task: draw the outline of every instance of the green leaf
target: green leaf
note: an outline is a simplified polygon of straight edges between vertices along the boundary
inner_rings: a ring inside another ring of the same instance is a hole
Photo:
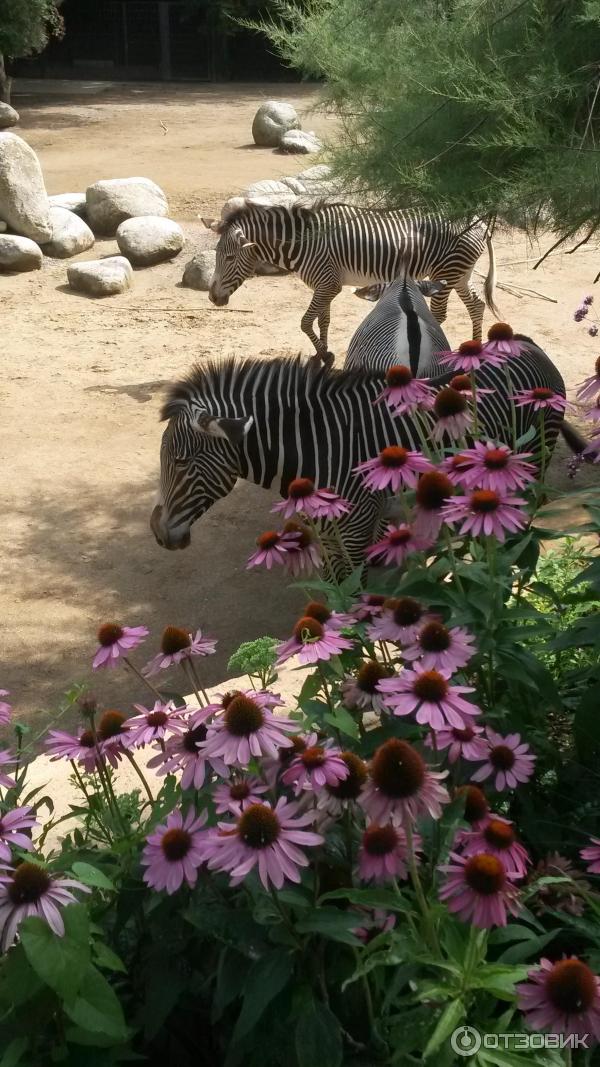
[[[541,950],[555,938],[559,932],[558,930],[552,930],[543,934],[533,936],[533,937],[510,947],[503,952],[498,959],[498,962],[504,964],[517,964],[526,960],[536,960],[540,957]]]
[[[93,946],[94,962],[100,967],[113,972],[126,973],[127,969],[120,957],[102,941],[94,941]]]
[[[600,716],[598,712],[600,701],[600,682],[587,690],[582,697],[575,711],[573,726],[573,731],[576,749],[578,757],[585,766],[596,767],[600,753]]]
[[[293,974],[293,959],[288,950],[276,949],[255,962],[249,971],[245,985],[244,1002],[231,1039],[233,1044],[239,1041],[255,1027],[268,1006],[287,984]]]
[[[465,1005],[461,999],[458,998],[447,1005],[439,1019],[432,1035],[427,1043],[423,1052],[423,1058],[428,1059],[433,1053],[437,1051],[444,1042],[449,1037],[464,1018],[466,1013]]]
[[[74,1024],[84,1030],[102,1034],[110,1038],[125,1040],[128,1032],[120,1003],[114,991],[106,979],[95,967],[90,965],[85,974],[76,997],[64,1004],[64,1010]]]
[[[4,1007],[8,1010],[23,1005],[37,995],[45,987],[34,971],[25,954],[22,943],[17,943],[7,955],[2,958],[2,966],[0,970],[0,1007]]]
[[[360,920],[356,914],[350,914],[333,907],[322,907],[312,912],[310,916],[301,919],[297,924],[296,930],[301,933],[315,933],[336,941],[355,946],[360,944],[360,940],[350,931],[360,925]]]
[[[21,1063],[24,1052],[28,1049],[29,1042],[26,1037],[15,1037],[4,1051],[0,1063],[0,1067],[17,1067]]]
[[[61,938],[54,934],[46,922],[39,917],[30,917],[21,924],[20,930],[21,942],[30,965],[41,980],[62,998],[66,1000],[72,998],[77,992],[90,962],[89,921],[86,909],[83,905],[76,904],[66,907],[62,913],[65,927],[65,934]]]
[[[296,1053],[299,1067],[341,1067],[343,1060],[343,1050],[341,1033],[338,1021],[329,1008],[319,1002],[313,1001],[300,1014],[297,1021],[295,1035]]]
[[[85,862],[76,862],[72,864],[72,869],[77,879],[87,886],[116,891],[116,888],[111,880],[100,870],[94,866]]]
[[[401,898],[398,894],[392,891],[383,889],[349,889],[333,890],[325,894],[320,898],[319,903],[332,900],[346,899],[351,903],[366,907],[405,912],[412,910],[410,902]]]
[[[510,1000],[514,998],[516,983],[526,980],[529,967],[507,966],[499,964],[483,965],[475,975],[474,985],[491,993],[499,999],[504,1000]]]
[[[327,723],[344,734],[351,737],[359,741],[360,735],[357,724],[354,720],[349,712],[344,707],[338,707],[332,712],[327,712],[324,717]]]
[[[221,1017],[225,1009],[234,1001],[242,995],[248,969],[248,961],[237,952],[225,947],[221,952],[218,965],[216,986],[213,998],[212,1009],[212,1019],[213,1023],[217,1022]]]

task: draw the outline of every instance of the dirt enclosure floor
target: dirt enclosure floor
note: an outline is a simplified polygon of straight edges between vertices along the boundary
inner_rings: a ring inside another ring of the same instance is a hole
[[[286,590],[280,576],[245,571],[245,562],[268,518],[270,495],[244,483],[195,525],[189,550],[170,554],[157,547],[147,525],[157,481],[161,428],[157,418],[164,387],[187,371],[194,360],[231,354],[270,356],[311,351],[298,326],[310,292],[294,277],[255,279],[241,288],[225,310],[213,308],[206,295],[179,286],[184,264],[209,238],[196,215],[217,215],[224,200],[254,180],[296,173],[315,161],[310,157],[287,157],[250,145],[252,117],[261,100],[271,97],[286,99],[301,111],[304,127],[326,135],[328,119],[307,113],[316,100],[314,90],[299,86],[172,87],[38,82],[17,84],[15,102],[22,119],[19,131],[38,153],[50,194],[79,191],[98,179],[144,174],[166,190],[172,216],[183,225],[188,239],[183,253],[172,263],[137,272],[130,292],[97,302],[68,291],[65,261],[45,260],[42,272],[0,278],[0,465],[2,481],[2,535],[0,539],[0,685],[11,690],[21,718],[41,717],[57,706],[70,683],[89,679],[97,623],[112,618],[150,626],[149,656],[165,623],[202,627],[219,638],[218,654],[205,662],[206,681],[212,684],[225,676],[228,657],[241,641],[267,633],[284,637],[300,604],[298,592]],[[570,387],[586,376],[600,347],[571,316],[598,270],[598,250],[587,246],[574,256],[556,254],[534,273],[530,270],[541,250],[510,233],[496,237],[499,280],[538,290],[558,303],[497,293],[503,316],[538,341],[555,360]],[[341,364],[353,331],[370,307],[346,289],[333,305],[330,344]],[[105,674],[92,680],[98,696],[115,707],[143,697],[138,686]],[[452,296],[446,330],[452,343],[470,336],[465,308]],[[118,251],[114,241],[102,241],[80,258],[95,258]],[[563,450],[555,461],[554,481],[563,481]]]

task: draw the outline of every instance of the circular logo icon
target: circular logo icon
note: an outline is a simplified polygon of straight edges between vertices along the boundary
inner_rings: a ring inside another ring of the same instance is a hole
[[[458,1028],[452,1033],[450,1041],[452,1050],[458,1055],[464,1057],[474,1056],[481,1049],[482,1041],[480,1033],[475,1028],[465,1025]]]

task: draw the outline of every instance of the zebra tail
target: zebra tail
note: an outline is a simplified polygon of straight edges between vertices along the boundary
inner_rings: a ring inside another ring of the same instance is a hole
[[[489,261],[488,273],[485,279],[484,286],[484,297],[487,306],[494,315],[499,319],[500,313],[494,301],[494,295],[496,283],[496,265],[495,252],[491,235],[488,231],[486,239]]]
[[[586,462],[594,462],[594,457],[590,454],[585,454],[590,442],[568,421],[563,420],[560,427],[560,431],[567,445],[572,452],[577,455],[584,454],[584,458]]]

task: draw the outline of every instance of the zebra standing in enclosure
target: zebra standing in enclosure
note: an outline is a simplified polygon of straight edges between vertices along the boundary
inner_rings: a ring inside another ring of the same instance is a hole
[[[290,482],[297,477],[310,477],[319,488],[331,487],[354,504],[351,513],[339,522],[354,565],[364,562],[364,550],[371,543],[387,494],[366,492],[354,468],[392,444],[419,450],[421,441],[411,417],[394,417],[386,404],[374,403],[385,385],[384,372],[330,371],[299,359],[277,358],[268,361],[231,359],[196,366],[188,378],[174,386],[161,414],[168,422],[161,445],[160,495],[151,517],[151,528],[159,544],[169,550],[188,546],[191,526],[218,500],[230,494],[238,477],[286,496]],[[546,355],[534,346],[525,359],[514,359],[510,364],[515,389],[549,385],[564,395],[562,379]],[[495,406],[481,405],[480,422],[489,438],[503,438],[512,417],[506,387]],[[530,406],[517,409],[517,431],[520,436],[532,425],[539,425],[539,419]],[[547,448],[552,450],[563,416],[548,411],[546,423]],[[488,367],[475,375],[479,386],[490,386]],[[336,562],[342,572],[343,560]]]
[[[475,220],[466,226],[451,222],[438,215],[425,215],[415,211],[377,211],[344,204],[317,204],[311,208],[295,205],[291,207],[260,205],[246,200],[243,206],[219,221],[203,219],[205,224],[220,234],[216,252],[216,265],[209,292],[210,299],[218,306],[225,305],[234,291],[255,272],[257,261],[264,260],[296,273],[315,293],[301,321],[301,328],[315,346],[317,356],[330,363],[334,361],[327,347],[331,303],[345,285],[394,280],[405,269],[416,278],[428,277],[433,281],[444,279],[447,286],[432,297],[432,313],[440,324],[445,318],[450,290],[454,288],[468,310],[472,323],[474,338],[481,339],[485,303],[494,313],[495,257],[491,236],[485,223]],[[484,284],[485,302],[478,295],[472,283],[473,269],[487,244],[490,268]],[[319,328],[319,338],[312,327],[316,318]]]

